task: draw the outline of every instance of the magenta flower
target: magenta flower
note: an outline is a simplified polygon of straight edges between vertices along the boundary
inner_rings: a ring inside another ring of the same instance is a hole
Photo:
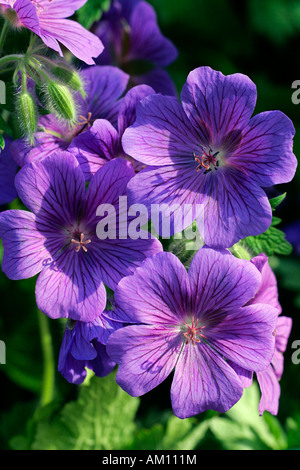
[[[152,87],[155,91],[168,95],[177,95],[175,86],[166,70],[163,68],[169,65],[176,59],[178,54],[177,50],[170,40],[163,36],[157,23],[156,13],[151,5],[147,2],[140,0],[112,0],[111,6],[108,12],[104,12],[99,23],[96,24],[94,30],[96,35],[99,36],[105,47],[103,54],[95,61],[99,64],[111,64],[126,69],[131,76],[132,85],[146,84]],[[144,72],[137,73],[137,64],[144,64],[141,68]]]
[[[14,159],[21,167],[35,160],[40,160],[58,150],[67,150],[75,137],[81,135],[88,130],[97,119],[104,119],[110,122],[112,126],[117,127],[119,111],[122,103],[121,97],[125,92],[129,78],[127,74],[115,67],[109,66],[96,66],[83,70],[81,73],[85,88],[86,96],[85,100],[78,93],[76,99],[76,103],[78,110],[78,123],[73,126],[67,123],[62,122],[53,114],[46,115],[39,118],[38,130],[35,134],[35,144],[32,148],[28,142],[23,139],[19,139],[12,144],[12,154]]]
[[[95,64],[93,59],[99,56],[103,50],[104,46],[98,37],[87,30],[78,23],[66,18],[71,16],[81,7],[85,4],[87,0],[0,0],[0,8],[5,16],[8,14],[8,10],[13,9],[16,14],[14,21],[15,27],[25,27],[37,34],[48,47],[54,50],[63,56],[59,42],[68,49],[79,59],[90,65]]]
[[[263,188],[290,181],[296,172],[297,160],[292,151],[294,128],[289,118],[279,111],[263,112],[251,118],[256,102],[256,86],[247,76],[240,74],[226,76],[207,67],[200,67],[190,73],[181,93],[182,105],[173,97],[154,95],[143,99],[137,107],[137,118],[135,124],[125,131],[122,142],[125,152],[148,167],[137,175],[128,186],[130,201],[146,204],[149,209],[156,204],[165,204],[168,211],[173,204],[176,208],[171,211],[172,232],[179,232],[191,224],[190,219],[197,220],[200,233],[206,244],[216,248],[225,248],[250,235],[254,236],[265,232],[271,224],[272,212],[267,196]],[[190,217],[184,218],[183,206],[190,206]],[[161,227],[155,227],[157,232],[161,234]],[[163,219],[168,215],[163,212]]]
[[[256,372],[257,379],[261,390],[261,399],[259,405],[259,412],[261,416],[264,411],[268,411],[274,415],[278,414],[279,400],[281,391],[279,382],[282,376],[284,367],[284,358],[283,353],[285,352],[292,325],[292,319],[281,315],[281,307],[278,300],[277,280],[268,262],[268,258],[263,254],[253,258],[251,261],[261,273],[261,282],[258,290],[254,297],[249,301],[247,305],[253,305],[262,303],[266,303],[271,306],[277,309],[278,320],[274,333],[275,339],[275,348],[271,363],[266,370]],[[251,386],[253,375],[252,372],[240,369],[236,369],[245,387]]]
[[[96,376],[103,377],[107,375],[114,369],[116,364],[111,360],[107,354],[105,345],[110,334],[121,327],[120,322],[114,322],[105,316],[104,312],[100,315],[92,322],[80,322],[68,321],[65,331],[59,355],[58,370],[66,380],[72,383],[79,384],[83,382],[87,373],[86,368],[93,370]]]
[[[127,185],[134,172],[130,164],[123,159],[116,159],[108,163],[95,174],[86,191],[84,175],[75,157],[67,152],[58,152],[40,161],[32,162],[20,170],[16,178],[16,188],[20,198],[31,212],[20,210],[8,210],[0,214],[0,236],[3,242],[4,251],[2,269],[9,278],[14,280],[29,278],[39,274],[36,285],[36,300],[39,309],[52,318],[67,317],[82,321],[92,321],[103,312],[106,305],[106,294],[105,285],[114,290],[121,278],[131,273],[148,256],[162,250],[160,242],[150,237],[143,239],[120,238],[100,239],[95,231],[102,217],[95,215],[100,204],[110,204],[118,209],[119,197],[125,194]]]
[[[273,335],[278,315],[277,309],[265,303],[245,306],[257,291],[262,278],[258,270],[250,261],[237,259],[227,251],[217,251],[204,247],[199,250],[193,259],[188,272],[175,255],[167,252],[160,253],[149,258],[132,275],[122,279],[115,292],[116,309],[108,314],[116,320],[135,324],[122,328],[111,334],[106,345],[108,354],[119,366],[116,378],[118,384],[131,396],[141,396],[159,385],[174,370],[171,392],[171,399],[174,412],[180,418],[189,417],[209,409],[224,412],[231,408],[242,396],[243,386],[231,363],[252,371],[266,370],[273,356],[275,339]]]

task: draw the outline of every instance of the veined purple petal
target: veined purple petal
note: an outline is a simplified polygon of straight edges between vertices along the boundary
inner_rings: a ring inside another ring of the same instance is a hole
[[[175,367],[181,347],[181,339],[177,332],[172,331],[171,329],[161,328],[145,325],[140,325],[136,326],[128,326],[113,333],[110,337],[107,344],[107,351],[112,360],[119,364],[116,380],[120,387],[132,396],[141,396],[154,388],[164,381]]]
[[[10,140],[5,136],[5,146],[4,150],[0,151],[0,205],[5,205],[11,202],[17,197],[17,193],[14,182],[16,173],[17,173],[18,166],[13,159],[11,154],[10,147]]]
[[[30,0],[16,0],[13,5],[13,7],[17,14],[19,20],[21,24],[35,33],[35,34],[40,35],[40,29],[39,20],[36,7]]]
[[[257,267],[261,273],[262,277],[260,286],[254,297],[248,302],[248,305],[258,303],[266,303],[278,309],[278,314],[280,314],[282,310],[278,300],[277,280],[268,262],[268,258],[263,254],[252,258],[251,262]]]
[[[21,210],[11,210],[0,213],[0,238],[2,239],[4,250],[2,269],[9,278],[13,280],[30,278],[34,276],[42,270],[43,266],[43,261],[50,256],[49,252],[45,243],[46,239],[38,230],[36,223],[36,219],[35,215],[29,212]]]
[[[102,281],[101,273],[94,257],[90,255],[90,250],[86,253],[82,250],[76,254],[75,249],[71,250],[67,250],[58,255],[49,266],[44,267],[37,280],[36,287],[36,299],[39,309],[52,318],[60,318],[64,317],[85,322],[92,321],[103,312],[106,304],[106,291]]]
[[[86,180],[89,181],[91,178],[104,164],[118,156],[119,150],[119,138],[118,133],[109,121],[102,119],[97,119],[91,128],[74,138],[68,150],[71,153],[76,157],[84,174]]]
[[[157,166],[170,165],[174,163],[189,163],[196,168],[193,154],[201,152],[201,137],[190,123],[181,106],[177,99],[173,97],[157,95],[152,95],[143,99],[137,107],[136,111],[137,119],[133,126],[126,130],[122,140],[122,144],[125,152],[137,160],[148,165]]]
[[[160,93],[163,95],[178,97],[177,90],[175,84],[166,70],[158,68],[155,68],[143,74],[137,75],[132,75],[131,80],[134,84],[139,85],[145,84],[153,88],[156,93]]]
[[[104,377],[111,373],[114,368],[116,364],[112,359],[108,356],[106,348],[104,345],[97,341],[96,341],[94,345],[97,352],[97,356],[95,359],[87,361],[86,365],[89,369],[93,370],[96,376],[100,377]]]
[[[276,377],[274,371],[270,366],[265,371],[257,372],[257,378],[261,391],[261,397],[259,405],[259,413],[261,416],[265,410],[276,416],[278,412],[279,402],[279,398],[281,393],[280,386]]]
[[[226,412],[241,398],[243,391],[241,384],[238,377],[232,368],[215,351],[205,344],[201,344],[198,348],[190,345],[184,347],[175,368],[175,372],[172,384],[171,391],[172,408],[176,416],[183,419],[211,409],[220,412]]]
[[[121,280],[115,292],[115,300],[117,308],[120,308],[125,314],[124,322],[138,322],[150,324],[165,325],[171,325],[175,326],[181,323],[185,315],[189,313],[190,303],[190,287],[187,273],[185,268],[174,254],[167,252],[163,252],[146,259],[142,266],[136,269],[133,275],[125,278]]]
[[[87,2],[87,0],[38,0],[38,5],[40,6],[39,15],[42,19],[51,18],[66,18],[73,15],[73,14]]]
[[[136,118],[136,108],[138,103],[144,98],[150,95],[155,94],[155,91],[151,87],[147,85],[141,84],[130,89],[126,94],[121,103],[118,118],[118,129],[120,137],[122,137],[126,129],[134,123]]]
[[[73,224],[78,217],[79,210],[84,196],[85,186],[84,178],[78,162],[74,156],[67,152],[61,151],[44,158],[42,161],[35,161],[21,169],[17,175],[16,180],[16,187],[19,195],[25,205],[34,213],[38,215],[39,221],[48,222],[49,227],[56,228],[55,224],[61,227]]]
[[[84,103],[82,113],[86,108],[86,112],[90,112],[92,119],[106,119],[112,123],[116,128],[119,110],[121,103],[120,99],[125,92],[129,79],[129,75],[116,67],[110,66],[96,66],[94,67],[89,67],[81,72],[81,75],[84,82],[87,97]]]
[[[231,75],[225,76],[220,72],[215,71],[209,67],[200,67],[190,72],[181,93],[181,98],[184,109],[189,119],[195,128],[203,129],[207,129],[210,139],[207,143],[213,147],[221,144],[224,137],[232,131],[239,129],[243,129],[248,122],[255,108],[257,92],[255,84],[245,75],[239,73]]]
[[[88,64],[91,65],[95,64],[94,58],[98,57],[103,50],[103,45],[98,37],[87,30],[77,22],[71,20],[47,17],[47,18],[40,17],[40,36],[45,44],[49,47],[54,48],[53,44],[58,41],[66,47],[78,58]],[[56,46],[55,50],[62,56],[61,50]]]
[[[160,31],[157,22],[156,13],[152,6],[147,3],[142,1],[136,5],[131,14],[129,22],[130,24],[130,44],[128,53],[124,60],[128,61],[140,59],[147,60],[159,66],[166,66],[173,62],[177,57],[178,54],[176,49],[172,42],[163,36]]]
[[[255,182],[264,187],[270,186],[291,181],[295,174],[297,163],[297,159],[293,152],[293,137],[295,133],[294,127],[290,119],[286,115],[279,111],[271,111],[261,113],[253,117],[243,131],[242,141],[236,151],[228,159],[228,164],[238,168],[242,168]]]
[[[133,239],[129,238],[125,239],[112,239],[100,240],[91,247],[92,254],[97,261],[103,282],[110,288],[115,290],[117,286],[123,277],[129,276],[143,263],[145,259],[157,253],[162,251],[162,244],[155,238],[151,239],[150,233],[144,231],[144,238],[138,239]]]
[[[66,329],[63,338],[59,354],[58,365],[58,370],[67,381],[71,383],[77,384],[81,384],[84,380],[86,376],[86,368],[85,370],[86,361],[82,360],[81,361],[74,359],[70,351],[72,347],[76,332],[73,328],[73,330]]]
[[[195,315],[206,322],[222,321],[225,312],[231,312],[243,306],[254,296],[257,291],[261,281],[261,276],[258,270],[249,261],[236,258],[229,251],[225,250],[220,252],[204,247],[197,252],[192,261],[189,270],[189,277],[193,302],[192,310]]]
[[[274,353],[275,343],[275,330],[277,321],[278,313],[277,309],[266,304],[255,304],[238,309],[233,312],[223,316],[223,320],[219,314],[218,322],[215,322],[214,315],[211,321],[209,315],[203,320],[203,324],[207,320],[207,326],[205,334],[210,345],[225,358],[248,370],[257,371],[265,370],[271,362]]]

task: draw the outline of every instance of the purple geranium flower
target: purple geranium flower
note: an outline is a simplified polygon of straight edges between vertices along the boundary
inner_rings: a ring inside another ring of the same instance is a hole
[[[268,262],[268,258],[263,254],[253,258],[251,261],[261,273],[261,282],[258,290],[254,297],[249,301],[247,305],[253,305],[262,303],[266,303],[276,308],[278,317],[276,327],[274,332],[275,340],[275,348],[271,363],[266,370],[256,372],[257,378],[261,391],[261,399],[259,405],[259,412],[261,416],[265,410],[277,416],[278,411],[280,394],[281,392],[279,382],[282,376],[284,367],[284,358],[283,353],[285,352],[292,325],[292,319],[281,315],[281,306],[278,300],[277,280]],[[251,385],[253,376],[252,372],[239,369],[235,370],[239,374],[244,386],[247,387]]]
[[[96,233],[97,226],[101,218],[95,214],[100,204],[109,204],[118,208],[119,196],[125,194],[127,185],[134,172],[130,164],[123,159],[115,159],[104,166],[94,175],[85,191],[85,179],[78,162],[75,157],[67,152],[60,151],[42,160],[27,165],[18,172],[16,179],[16,188],[21,199],[31,212],[20,210],[9,210],[0,214],[0,236],[3,241],[4,252],[2,268],[8,277],[15,280],[29,278],[39,273],[36,286],[36,297],[38,308],[52,318],[69,317],[75,320],[92,321],[103,311],[106,305],[106,292],[104,284],[114,290],[121,278],[131,273],[147,256],[162,250],[160,242],[156,239],[142,239],[134,240],[129,238],[101,239]],[[116,220],[116,234],[118,234],[118,220]]]
[[[229,247],[246,236],[262,234],[271,224],[272,213],[268,198],[262,188],[290,181],[295,173],[297,161],[292,151],[294,128],[289,118],[279,111],[263,112],[251,118],[256,103],[256,86],[247,76],[240,74],[226,76],[207,67],[200,67],[190,73],[181,93],[182,106],[174,97],[155,95],[142,99],[137,108],[137,119],[134,125],[125,131],[122,142],[125,152],[137,160],[149,166],[132,180],[128,188],[131,202],[145,203],[150,208],[152,204],[165,204],[168,210],[174,205],[171,215],[172,230],[179,232],[191,224],[190,219],[197,220],[200,233],[206,244],[216,248]],[[185,205],[191,208],[188,223],[183,216]],[[156,232],[161,232],[158,226]]]
[[[273,356],[275,339],[273,335],[277,319],[277,309],[267,304],[245,305],[257,292],[261,279],[259,271],[251,262],[236,258],[227,251],[217,251],[204,247],[199,250],[193,259],[188,272],[175,255],[165,252],[150,257],[130,276],[122,279],[115,292],[116,309],[110,315],[117,320],[135,324],[119,329],[110,336],[107,343],[107,352],[119,366],[116,378],[118,384],[131,396],[140,396],[156,387],[175,369],[171,390],[172,408],[178,417],[185,418],[210,409],[225,413],[241,398],[243,391],[242,383],[230,362],[253,371],[266,370]]]
[[[156,14],[153,8],[149,3],[139,0],[113,0],[109,11],[104,13],[100,21],[94,28],[95,32],[101,39],[105,47],[103,54],[98,58],[97,63],[102,64],[112,64],[126,69],[126,71],[135,70],[130,73],[131,77],[131,81],[134,85],[141,84],[146,84],[154,88],[156,92],[160,92],[169,95],[176,95],[176,90],[174,85],[168,74],[163,68],[171,64],[177,57],[178,53],[171,41],[163,36],[158,26],[157,21]],[[149,64],[148,67],[143,66],[140,70],[147,69],[142,72],[136,73],[137,67],[137,63]]]
[[[104,46],[98,37],[87,30],[77,22],[65,18],[72,16],[80,7],[85,4],[87,0],[3,0],[0,3],[0,11],[11,19],[16,27],[25,27],[38,35],[47,46],[56,51],[62,56],[63,55],[59,42],[67,48],[79,59],[90,65],[95,63],[93,59],[99,56],[103,50]],[[16,16],[13,20],[10,10],[14,10]]]
[[[14,200],[17,196],[17,194],[14,183],[15,177],[17,172],[18,166],[12,158],[9,148],[11,142],[11,138],[5,137],[5,146],[4,150],[0,151],[0,206],[8,204]]]
[[[92,126],[85,132],[81,133],[73,139],[72,143],[67,150],[75,155],[80,164],[86,179],[88,181],[95,172],[108,161],[117,157],[121,157],[131,161],[135,171],[139,171],[143,166],[141,163],[134,160],[123,151],[121,140],[125,129],[135,122],[137,103],[144,97],[155,93],[153,89],[146,85],[139,85],[130,89],[122,100],[120,107],[118,118],[118,126],[117,130],[107,119],[97,119]]]
[[[105,345],[110,334],[121,327],[120,323],[112,321],[105,316],[105,311],[92,322],[80,322],[68,321],[65,331],[59,355],[58,370],[66,380],[72,383],[79,384],[83,382],[86,376],[86,368],[93,370],[96,376],[103,377],[109,374],[114,368],[116,364],[111,360],[107,354]]]
[[[78,123],[74,126],[65,122],[61,122],[54,114],[50,114],[40,117],[38,125],[39,130],[35,135],[35,144],[32,148],[28,142],[22,139],[15,141],[12,145],[12,154],[16,162],[21,166],[37,159],[41,159],[57,150],[67,150],[75,137],[88,130],[96,119],[106,119],[116,128],[119,111],[122,101],[121,97],[125,92],[129,78],[127,74],[115,67],[109,66],[96,66],[83,70],[81,73],[87,98],[83,99],[79,93],[76,98],[79,118]]]

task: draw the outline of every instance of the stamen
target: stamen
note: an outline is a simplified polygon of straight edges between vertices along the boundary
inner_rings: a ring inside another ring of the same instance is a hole
[[[196,168],[196,172],[200,172],[203,167],[205,170],[202,174],[207,174],[211,169],[211,165],[214,165],[213,166],[216,171],[219,166],[219,160],[217,160],[217,157],[219,153],[219,151],[218,151],[214,153],[212,149],[209,145],[209,150],[208,154],[207,152],[202,146],[203,154],[202,156],[196,155],[194,152],[193,155],[195,160],[198,164]]]
[[[193,346],[201,341],[199,337],[207,338],[200,332],[205,328],[205,326],[197,327],[199,321],[198,318],[194,324],[194,317],[192,317],[192,322],[191,326],[186,323],[184,323],[184,324],[187,329],[187,331],[183,334],[187,339],[184,344],[190,344],[188,343],[192,342]]]
[[[71,239],[71,242],[77,244],[76,248],[75,246],[75,251],[78,252],[79,252],[81,248],[82,248],[84,252],[87,252],[87,247],[86,249],[85,245],[91,243],[91,240],[89,239],[85,241],[84,240],[84,233],[81,233],[80,236],[80,240]]]

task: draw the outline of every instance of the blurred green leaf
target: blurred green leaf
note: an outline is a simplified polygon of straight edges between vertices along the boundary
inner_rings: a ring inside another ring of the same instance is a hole
[[[101,18],[103,11],[109,11],[111,0],[89,0],[84,6],[77,11],[78,20],[86,29],[90,29],[94,22],[98,21]]]
[[[244,390],[244,394],[238,403],[222,416],[218,416],[211,419],[209,426],[214,435],[220,442],[224,449],[237,450],[265,450],[269,449],[276,450],[287,448],[287,438],[277,418],[268,416],[266,418],[266,412],[260,417],[258,412],[259,398],[259,390],[257,384],[253,382],[252,386]]]
[[[277,217],[273,217],[271,225],[267,231],[262,234],[255,236],[250,236],[242,240],[241,243],[242,245],[246,244],[250,249],[254,255],[259,255],[260,253],[264,253],[268,256],[271,256],[275,254],[283,255],[287,255],[291,254],[292,250],[292,246],[285,238],[285,233],[275,227],[277,225],[282,221]]]
[[[39,422],[32,448],[34,450],[93,450],[124,449],[129,445],[133,438],[136,428],[134,420],[139,403],[139,399],[131,397],[124,392],[115,382],[115,373],[103,378],[93,377],[88,386],[80,387],[77,401],[68,402],[59,413],[49,420]]]

